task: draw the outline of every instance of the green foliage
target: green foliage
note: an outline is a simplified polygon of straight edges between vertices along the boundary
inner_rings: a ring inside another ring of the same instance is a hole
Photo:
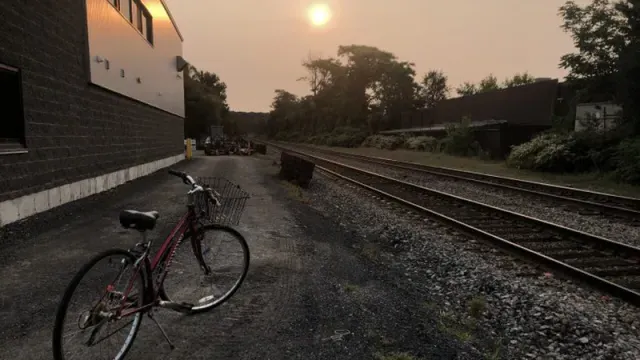
[[[442,71],[434,70],[430,70],[424,77],[422,81],[422,87],[420,90],[420,96],[425,100],[425,109],[434,108],[439,103],[447,99],[447,95],[449,91],[449,88],[447,84],[447,78]]]
[[[478,93],[478,89],[476,85],[472,83],[468,82],[465,82],[457,88],[456,89],[456,93],[460,96],[468,96],[473,95]]]
[[[353,147],[358,147],[364,142],[367,137],[368,133],[358,128],[346,127],[337,128],[333,131],[326,137],[323,145],[332,146],[352,148]]]
[[[340,133],[336,135],[334,129],[347,127],[367,130],[368,134],[399,126],[398,122],[403,112],[418,108],[424,102],[420,98],[420,87],[415,80],[414,64],[398,60],[392,53],[371,46],[359,45],[339,46],[336,58],[310,58],[302,63],[307,74],[299,79],[308,82],[311,91],[310,95],[300,98],[283,90],[276,92],[267,128],[268,134],[272,137],[281,131],[297,131],[311,137],[316,141],[328,141],[332,143],[350,144],[363,137]]]
[[[621,138],[619,133],[615,132],[603,133],[592,131],[581,131],[583,132],[559,133],[548,133],[537,136],[528,142],[514,147],[507,160],[508,165],[516,168],[540,171],[561,173],[597,171],[606,172],[613,169],[613,160],[616,150]]]
[[[525,72],[521,74],[519,73],[510,78],[508,78],[504,81],[503,86],[506,88],[510,88],[514,87],[533,83],[536,79],[528,73],[526,72]]]
[[[397,136],[377,135],[373,135],[366,138],[362,144],[363,147],[369,147],[388,150],[394,150],[399,148],[403,145],[404,141],[403,137]]]
[[[421,151],[427,151],[432,152],[437,151],[438,141],[435,137],[427,136],[418,136],[414,137],[409,137],[404,140],[403,147],[410,150]]]
[[[587,84],[595,86],[602,85],[601,80],[605,80],[609,76],[616,73],[619,54],[625,47],[627,43],[625,32],[625,21],[623,15],[615,7],[613,2],[609,0],[593,0],[589,5],[581,6],[572,1],[568,1],[558,10],[563,20],[562,29],[571,35],[575,46],[578,52],[567,54],[561,57],[560,68],[570,70],[566,80],[589,80]]]
[[[619,58],[617,82],[618,98],[624,109],[623,114],[624,126],[629,130],[630,134],[636,135],[640,134],[640,101],[638,101],[638,94],[640,94],[640,4],[638,0],[629,0],[619,2],[615,7],[623,16],[626,22],[624,31],[628,40],[627,46],[620,54]]]
[[[480,155],[481,149],[478,143],[475,139],[473,132],[469,125],[471,120],[465,118],[458,124],[448,124],[446,127],[446,131],[447,135],[442,139],[440,140],[439,149],[445,153],[458,156],[471,156]]]
[[[489,75],[481,80],[478,86],[478,92],[480,93],[493,91],[498,90],[501,88],[496,77],[492,74]]]
[[[623,140],[615,149],[615,153],[613,154],[614,172],[615,175],[618,180],[636,185],[640,185],[640,138],[636,137]]]
[[[240,134],[251,133],[258,134],[262,134],[266,132],[266,129],[268,117],[268,113],[256,112],[248,112],[230,111],[228,116],[229,122],[234,123],[237,129]]]
[[[216,74],[199,70],[192,66],[188,66],[183,72],[185,87],[185,136],[198,139],[208,134],[211,125],[224,125],[227,132],[232,132],[235,130],[230,122],[224,122],[229,112],[229,108],[226,101],[226,85]]]

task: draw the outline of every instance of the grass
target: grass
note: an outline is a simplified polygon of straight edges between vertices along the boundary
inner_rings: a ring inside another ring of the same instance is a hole
[[[477,319],[481,319],[482,315],[486,309],[487,305],[484,296],[476,296],[468,302],[468,306],[469,314],[472,318]]]
[[[308,204],[311,202],[304,192],[304,191],[301,187],[284,180],[282,180],[282,183],[287,192],[287,194],[289,197],[299,201],[303,203]]]
[[[378,353],[374,354],[374,358],[377,360],[418,360],[417,358],[410,354],[405,352],[395,352],[393,353],[388,354],[384,354]]]
[[[387,158],[396,160],[412,162],[427,165],[452,168],[494,175],[548,183],[632,197],[640,197],[640,187],[618,183],[609,176],[597,173],[575,174],[556,174],[536,172],[507,167],[504,161],[494,161],[452,156],[446,154],[404,150],[385,150],[374,148],[344,148],[317,146],[323,148],[361,155]]]
[[[362,247],[361,252],[363,256],[364,256],[372,262],[375,263],[379,262],[381,256],[382,250],[380,246],[376,244],[370,243],[365,243]]]
[[[359,286],[354,284],[347,283],[343,285],[344,290],[348,293],[352,293],[358,290],[359,288]]]

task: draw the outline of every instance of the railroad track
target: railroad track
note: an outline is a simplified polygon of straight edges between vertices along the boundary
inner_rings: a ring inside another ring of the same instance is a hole
[[[581,280],[587,283],[640,307],[640,248],[618,242],[520,214],[378,174],[304,152],[289,149],[278,145],[270,145],[303,155],[312,160],[320,170],[438,219],[471,235],[481,238],[512,252],[527,260],[540,264]]]
[[[458,181],[470,182],[486,186],[523,193],[563,203],[577,208],[577,212],[583,215],[600,215],[615,220],[621,220],[626,223],[640,226],[640,199],[562,186],[474,172],[426,165],[383,158],[352,154],[296,144],[296,148],[304,149],[314,153],[321,153],[336,157],[352,159],[379,165],[391,166],[398,169],[440,177],[446,177]]]

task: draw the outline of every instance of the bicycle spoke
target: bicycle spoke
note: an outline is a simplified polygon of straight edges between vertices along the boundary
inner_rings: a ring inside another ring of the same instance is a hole
[[[94,345],[98,344],[110,337],[121,330],[122,329],[130,324],[131,324],[136,320],[131,320],[131,321],[120,327],[114,331],[103,337],[99,340],[95,342],[94,341]]]
[[[132,265],[135,260],[131,254],[124,250],[111,250],[97,256],[78,273],[72,282],[73,286],[67,290],[73,296],[65,295],[63,313],[57,312],[54,333],[54,353],[56,359],[121,359],[120,355],[126,352],[131,345],[132,336],[136,333],[140,324],[141,313],[134,313],[125,317],[119,317],[119,311],[126,309],[134,309],[140,305],[140,295],[143,291],[144,284]]]

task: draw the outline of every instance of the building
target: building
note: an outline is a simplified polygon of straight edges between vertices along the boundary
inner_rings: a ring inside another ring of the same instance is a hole
[[[182,58],[182,37],[165,3],[161,0],[61,0],[55,1],[0,1],[0,82],[5,96],[0,124],[0,226],[10,223],[68,202],[103,191],[177,162],[184,158],[184,84],[181,70],[186,64]]]
[[[576,109],[574,128],[575,131],[591,130],[606,131],[616,127],[621,117],[622,111],[622,106],[618,105],[611,101],[603,102],[581,103],[577,104]]]
[[[405,133],[415,135],[425,135],[441,138],[446,136],[446,126],[455,123],[461,123],[462,119],[467,118],[472,131],[481,148],[494,158],[503,158],[509,153],[512,146],[520,144],[529,140],[535,135],[552,127],[554,113],[559,91],[559,84],[557,79],[539,78],[533,83],[476,94],[448,99],[441,102],[432,109],[426,109],[404,114],[399,128],[379,132],[383,134],[394,135]]]

